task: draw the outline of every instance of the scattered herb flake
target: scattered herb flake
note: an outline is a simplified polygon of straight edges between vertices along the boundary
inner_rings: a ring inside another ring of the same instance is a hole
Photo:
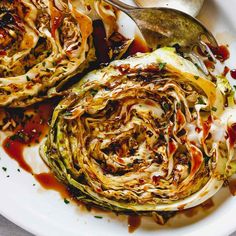
[[[233,86],[236,91],[236,85],[233,85]]]
[[[7,168],[6,167],[2,167],[2,170],[6,172],[7,170]]]
[[[170,109],[170,105],[168,103],[164,103],[163,106],[164,111],[166,112]]]
[[[71,202],[69,201],[65,198],[64,201],[65,204],[69,204]]]
[[[20,172],[20,169],[17,169],[18,172]]]
[[[20,131],[10,137],[10,139],[14,141],[15,140],[23,142],[25,142],[29,140],[29,137],[24,133]]]
[[[203,99],[202,97],[198,97],[198,101],[197,104],[199,104],[206,105],[206,104]]]
[[[96,215],[94,217],[98,219],[102,219],[104,217]]]
[[[217,110],[217,108],[216,107],[212,107],[212,111],[216,112]]]
[[[30,81],[30,78],[27,74],[26,79],[28,81]]]
[[[199,76],[194,76],[194,77],[197,81],[199,78]]]
[[[194,63],[195,66],[199,69],[200,69],[199,65],[196,63]]]
[[[165,69],[167,63],[159,63],[159,69],[161,70]]]
[[[69,111],[67,111],[63,114],[66,116],[71,116],[73,114]]]
[[[128,163],[127,166],[129,168],[133,166],[133,164],[132,163]]]
[[[92,89],[91,88],[90,92],[92,96],[95,96],[98,92],[98,90]]]
[[[204,155],[204,159],[205,165],[208,165],[208,163],[210,159],[210,157],[206,155]]]

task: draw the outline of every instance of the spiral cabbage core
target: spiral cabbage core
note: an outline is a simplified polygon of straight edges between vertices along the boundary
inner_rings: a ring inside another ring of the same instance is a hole
[[[79,199],[107,208],[122,211],[136,211],[140,212],[166,210],[176,210],[190,207],[199,204],[211,196],[221,187],[227,171],[227,165],[231,154],[225,135],[225,127],[218,118],[223,110],[225,98],[215,84],[209,80],[190,62],[179,56],[170,48],[163,48],[148,54],[139,54],[135,57],[111,63],[108,67],[90,73],[72,88],[71,95],[63,100],[58,106],[54,112],[50,134],[41,149],[41,154],[58,178],[75,189]],[[221,137],[217,137],[213,127],[218,124],[223,133]]]

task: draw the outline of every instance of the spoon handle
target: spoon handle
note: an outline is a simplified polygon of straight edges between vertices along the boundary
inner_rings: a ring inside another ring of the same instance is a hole
[[[115,7],[122,11],[127,13],[128,11],[134,9],[135,7],[129,5],[122,2],[118,0],[103,0],[106,2],[109,4],[110,4]]]

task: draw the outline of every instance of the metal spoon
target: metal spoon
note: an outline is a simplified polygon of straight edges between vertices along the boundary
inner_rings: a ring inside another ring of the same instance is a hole
[[[178,44],[183,52],[191,53],[194,46],[198,45],[205,51],[210,49],[203,42],[202,38],[204,35],[212,46],[217,47],[218,45],[216,40],[210,31],[207,30],[205,26],[201,24],[198,20],[180,11],[168,8],[146,8],[134,7],[126,4],[118,0],[104,0],[108,3],[119,9],[125,13],[130,16],[137,25],[141,32],[149,47],[153,49],[164,46],[172,46]]]

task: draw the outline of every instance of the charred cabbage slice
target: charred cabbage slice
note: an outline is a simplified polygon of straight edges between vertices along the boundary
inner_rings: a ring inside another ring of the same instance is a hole
[[[58,91],[66,81],[75,75],[81,72],[88,67],[89,63],[95,60],[95,54],[92,36],[93,29],[92,24],[93,16],[103,20],[108,34],[111,34],[116,25],[115,21],[116,17],[112,8],[106,9],[103,3],[97,0],[91,1],[38,0],[16,0],[10,1],[4,0],[0,2],[0,33],[3,37],[0,38],[0,106],[23,107],[56,95]],[[80,4],[73,4],[78,1]]]
[[[141,213],[156,211],[172,211],[192,207],[201,203],[216,193],[229,173],[229,164],[233,154],[233,149],[228,144],[225,134],[227,126],[220,118],[224,109],[225,97],[218,87],[201,73],[192,63],[176,54],[173,48],[162,48],[150,53],[142,54],[123,60],[115,61],[107,67],[89,73],[77,84],[73,87],[70,96],[65,98],[56,108],[53,115],[50,132],[46,141],[41,147],[41,155],[57,178],[69,186],[80,200],[113,210],[124,212],[133,211]]]

